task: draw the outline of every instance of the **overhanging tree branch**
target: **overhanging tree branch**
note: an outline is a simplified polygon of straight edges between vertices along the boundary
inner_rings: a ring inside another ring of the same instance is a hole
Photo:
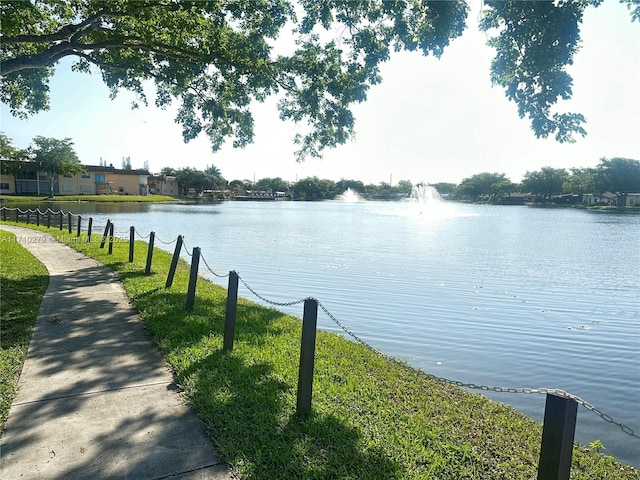
[[[98,65],[98,61],[87,55],[80,55],[80,52],[103,50],[123,50],[127,49],[140,50],[158,54],[175,60],[202,63],[209,63],[218,62],[240,69],[246,67],[226,61],[220,56],[215,54],[203,55],[195,51],[158,42],[150,44],[143,39],[136,37],[119,37],[114,39],[95,43],[86,43],[65,41],[55,44],[45,51],[31,55],[25,55],[4,61],[0,66],[0,77],[18,71],[31,68],[41,68],[51,66],[63,57],[74,55],[81,56]]]
[[[0,100],[10,106],[13,115],[26,116],[49,108],[48,81],[54,72],[53,65],[65,56],[77,56],[82,71],[90,64],[97,66],[113,95],[120,88],[142,93],[141,80],[154,78],[157,88],[156,104],[166,105],[173,98],[182,99],[184,114],[175,120],[188,130],[196,132],[195,118],[200,114],[208,123],[206,128],[216,149],[241,124],[243,138],[250,138],[251,123],[236,106],[246,107],[251,99],[263,100],[267,95],[285,91],[287,100],[279,103],[281,119],[308,123],[311,132],[302,140],[306,149],[315,152],[345,141],[354,128],[350,106],[365,100],[368,87],[380,83],[379,66],[390,58],[391,50],[416,50],[439,57],[452,40],[463,33],[469,8],[464,0],[441,2],[406,2],[381,0],[321,2],[298,1],[302,15],[287,1],[200,2],[196,1],[150,0],[101,2],[96,0],[57,0],[53,2],[2,0],[0,5],[3,21],[0,30]],[[497,53],[491,68],[491,77],[517,105],[521,116],[528,116],[532,129],[538,137],[555,133],[561,142],[571,138],[572,133],[583,134],[580,115],[549,113],[558,100],[571,97],[571,78],[565,72],[579,44],[579,28],[585,6],[599,4],[599,0],[579,2],[532,2],[484,0],[481,28],[496,34],[489,40]],[[298,48],[289,54],[274,56],[273,42],[291,23]],[[324,42],[322,32],[334,32],[339,25],[339,42]],[[31,33],[57,31],[40,35]]]
[[[115,63],[105,62],[95,58],[83,52],[77,51],[72,54],[84,59],[93,64],[101,68],[104,68],[127,71],[127,68],[121,65]],[[139,69],[144,72],[148,75],[151,75],[151,72],[147,70]]]
[[[85,20],[77,24],[65,26],[56,32],[50,34],[38,35],[19,35],[11,37],[2,36],[2,43],[6,45],[12,45],[28,43],[39,44],[47,44],[53,42],[64,40],[68,40],[80,33],[84,31],[89,27],[94,25],[100,20],[107,17],[122,17],[126,15],[124,14],[103,11],[89,17]]]
[[[5,76],[22,70],[29,69],[45,68],[53,65],[62,57],[73,54],[73,45],[69,42],[61,42],[42,52],[32,55],[25,55],[10,59],[0,62],[0,76]]]

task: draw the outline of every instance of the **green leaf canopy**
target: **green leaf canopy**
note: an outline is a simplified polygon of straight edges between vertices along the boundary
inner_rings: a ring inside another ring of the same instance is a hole
[[[24,117],[49,108],[49,81],[59,60],[69,56],[75,58],[74,70],[87,72],[96,67],[114,97],[121,88],[135,92],[139,102],[147,103],[144,81],[155,82],[155,104],[161,107],[178,102],[177,122],[181,125],[185,142],[205,132],[215,152],[229,138],[235,147],[243,147],[254,139],[251,103],[278,94],[281,119],[307,124],[308,128],[296,137],[299,158],[320,155],[323,149],[341,144],[353,135],[355,123],[351,107],[365,100],[369,87],[380,82],[379,67],[393,51],[408,50],[439,57],[449,42],[462,34],[468,12],[466,1],[382,0],[300,0],[296,3],[283,0],[223,0],[201,1],[155,0],[54,0],[2,1],[0,7],[2,17],[0,51],[0,98],[15,115]],[[521,117],[527,116],[536,135],[544,137],[554,132],[558,141],[571,141],[574,133],[584,135],[581,114],[551,112],[551,107],[560,99],[570,98],[572,78],[565,71],[579,45],[579,26],[585,6],[599,4],[599,0],[547,2],[485,1],[481,27],[492,35],[489,42],[497,51],[491,74],[492,81],[505,89],[508,98],[516,103]],[[638,0],[628,0],[634,18],[638,17]],[[290,53],[281,52],[286,41],[296,42]]]

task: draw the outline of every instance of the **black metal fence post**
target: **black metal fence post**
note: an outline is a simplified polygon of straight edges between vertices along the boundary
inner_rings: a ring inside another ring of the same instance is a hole
[[[232,351],[233,347],[236,321],[237,305],[239,278],[237,272],[231,270],[229,273],[228,289],[226,305],[225,322],[224,331],[223,350]]]
[[[318,305],[316,299],[307,298],[304,303],[300,359],[299,376],[297,395],[297,414],[300,416],[308,415],[311,411],[312,389],[314,364],[317,316]]]
[[[87,241],[89,243],[91,242],[92,230],[93,223],[93,219],[94,218],[90,217],[88,222]]]
[[[194,247],[193,249],[191,265],[189,282],[188,287],[186,305],[186,310],[190,312],[193,308],[195,300],[196,286],[198,274],[200,255],[200,247]]]
[[[68,233],[71,234],[72,232],[72,214],[69,210],[68,215]]]
[[[30,211],[31,210],[27,209],[26,214],[26,224],[28,225],[30,222]]]
[[[150,274],[151,272],[152,261],[154,245],[155,236],[155,232],[151,231],[149,238],[149,244],[147,257],[145,270],[145,274]]]
[[[133,262],[134,258],[134,252],[135,232],[135,227],[131,225],[130,229],[129,242],[129,263]]]
[[[106,242],[107,236],[109,232],[109,229],[111,222],[108,218],[103,234],[100,245],[101,250],[104,246]]]
[[[81,226],[82,218],[79,214],[78,216],[77,225],[77,232],[76,236],[79,237],[80,237],[81,233]]]
[[[49,209],[47,212],[47,228],[50,228],[51,226],[51,212]]]
[[[16,208],[15,215],[15,222],[18,223],[19,213],[19,208]]]
[[[2,208],[2,220],[5,221],[6,221],[7,217],[7,213],[6,215],[7,209],[3,207]]]
[[[170,269],[166,281],[165,288],[170,288],[172,285],[179,258],[183,243],[183,238],[180,234],[177,238],[176,245],[170,266]]]
[[[551,394],[547,394],[546,399],[540,457],[537,480],[569,480],[570,474],[578,404],[572,399]]]
[[[39,209],[36,209],[36,213],[35,211],[36,217],[36,226],[40,226],[40,213]]]
[[[63,225],[64,215],[62,210],[60,210],[59,213],[60,216],[59,221],[59,230],[63,230]]]
[[[109,239],[108,254],[111,255],[113,251],[114,237],[114,225],[115,224],[111,223],[109,229]]]

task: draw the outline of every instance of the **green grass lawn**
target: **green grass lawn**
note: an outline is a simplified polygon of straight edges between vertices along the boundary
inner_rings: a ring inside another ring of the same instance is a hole
[[[239,301],[234,351],[222,350],[226,290],[202,279],[198,281],[196,303],[192,312],[185,311],[189,266],[181,261],[171,290],[164,287],[172,254],[155,249],[151,275],[144,275],[148,244],[137,240],[134,262],[128,263],[128,242],[115,242],[112,255],[99,247],[99,238],[90,244],[63,236],[74,247],[117,270],[128,293],[173,370],[178,384],[197,412],[224,460],[243,478],[270,479],[536,479],[542,426],[508,406],[428,378],[403,364],[386,359],[359,344],[334,333],[319,331],[317,338],[312,413],[304,418],[295,414],[301,327],[301,320],[244,300]],[[606,456],[577,445],[574,451],[571,479],[640,479],[639,472]],[[53,228],[51,234],[61,235]]]
[[[16,236],[0,229],[0,426],[4,425],[12,401],[16,393],[18,380],[27,351],[33,327],[41,301],[49,281],[48,270],[29,252],[16,242]]]
[[[2,203],[7,206],[12,203],[27,203],[50,202],[99,202],[132,203],[152,203],[176,201],[175,197],[160,195],[57,195],[52,199],[47,196],[13,195],[2,195]]]

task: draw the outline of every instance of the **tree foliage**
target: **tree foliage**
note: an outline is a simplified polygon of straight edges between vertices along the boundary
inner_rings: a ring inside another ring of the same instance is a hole
[[[349,189],[360,193],[364,192],[365,188],[364,184],[362,181],[350,179],[340,179],[336,184],[336,188],[338,192],[342,193]]]
[[[177,169],[170,167],[165,167],[161,170],[160,175],[165,178],[168,176],[175,177],[183,193],[188,193],[191,189],[196,194],[200,194],[207,190],[218,190],[227,188],[227,182],[221,174],[219,169],[214,165],[210,165],[203,171],[189,167],[185,167]]]
[[[468,11],[466,1],[310,0],[232,0],[198,1],[150,0],[36,0],[28,1],[5,0],[0,3],[2,22],[0,98],[14,114],[23,117],[49,108],[49,81],[59,61],[67,56],[76,59],[72,69],[86,73],[97,68],[114,97],[122,88],[137,93],[138,102],[147,103],[144,81],[155,82],[155,104],[162,107],[178,102],[177,122],[181,125],[185,142],[205,132],[216,151],[230,138],[235,147],[242,147],[253,141],[254,127],[250,104],[278,94],[280,118],[308,126],[295,136],[299,158],[321,155],[322,150],[345,142],[353,135],[355,122],[351,107],[365,100],[370,87],[380,82],[379,67],[394,51],[409,50],[439,57],[451,41],[463,33]],[[494,83],[503,87],[509,99],[517,103],[521,118],[527,116],[536,135],[545,137],[553,132],[559,141],[571,140],[573,133],[584,134],[581,114],[550,112],[557,100],[571,97],[571,78],[565,71],[579,45],[579,26],[585,7],[599,4],[600,0],[530,2],[485,0],[481,27],[491,36],[489,42],[497,51],[490,73]],[[634,7],[632,18],[638,18],[638,0],[624,0]],[[296,46],[287,54],[281,44],[293,40]]]
[[[577,194],[592,193],[596,193],[596,170],[592,168],[572,168],[569,175],[563,184],[562,188],[564,193]]]
[[[50,188],[50,196],[53,197],[54,188],[53,187],[58,176],[72,176],[84,170],[73,147],[73,142],[68,138],[61,140],[39,136],[35,136],[32,142],[33,145],[29,148],[31,155],[31,160],[27,163],[23,164],[23,168],[27,168],[33,171],[46,173]]]
[[[440,195],[453,194],[456,189],[457,185],[453,183],[443,182],[438,182],[440,183],[435,183],[430,185],[435,188]]]
[[[611,159],[602,158],[596,168],[573,168],[570,173],[563,169],[556,169],[549,167],[544,167],[540,170],[526,173],[521,184],[522,191],[533,193],[547,198],[562,193],[585,194],[595,194],[600,195],[607,192],[616,193],[640,193],[640,161],[636,160],[616,157]]]
[[[268,178],[263,178],[257,181],[252,187],[252,190],[265,191],[269,193],[282,192],[289,192],[289,182],[285,181],[280,177],[271,178],[267,177]]]
[[[532,172],[527,171],[524,176],[521,185],[523,190],[529,192],[542,196],[546,198],[563,193],[563,186],[569,177],[569,174],[566,169],[557,169],[550,167],[543,167],[541,170]]]
[[[475,200],[482,195],[497,195],[510,193],[514,191],[516,187],[506,176],[504,173],[495,173],[483,172],[464,179],[462,181],[455,190],[455,193],[460,196],[465,196]]]
[[[267,95],[281,93],[280,118],[308,123],[310,130],[294,139],[300,146],[300,155],[318,155],[322,149],[344,142],[353,134],[354,120],[349,106],[364,100],[369,86],[379,82],[379,63],[388,59],[391,49],[419,49],[426,54],[440,55],[449,41],[462,33],[467,11],[466,2],[435,2],[426,4],[374,1],[355,2],[302,0],[300,19],[291,3],[277,0],[191,1],[182,2],[155,0],[126,1],[77,0],[48,2],[2,1],[2,42],[0,49],[3,76],[0,94],[15,115],[25,115],[48,108],[48,81],[57,62],[67,56],[76,57],[74,69],[87,72],[95,65],[114,96],[119,89],[130,89],[146,104],[143,80],[154,80],[156,89],[156,105],[165,106],[176,100],[181,102],[176,120],[182,125],[184,139],[188,141],[205,131],[217,151],[228,137],[240,148],[253,140],[253,121],[249,108],[252,101],[263,101]],[[297,46],[292,54],[276,54],[273,45],[286,25],[292,25]],[[338,26],[342,29],[339,45],[334,39],[322,40],[320,33]]]
[[[29,159],[29,154],[28,150],[20,149],[14,146],[12,140],[4,133],[0,131],[0,173],[5,174],[16,174],[22,167],[23,163]]]
[[[18,150],[17,148],[13,146],[12,141],[4,132],[0,132],[0,158],[9,160],[10,159],[14,159]]]
[[[615,157],[611,159],[601,158],[600,162],[595,171],[595,183],[600,193],[607,191],[623,193],[640,193],[640,161],[631,159]]]
[[[28,171],[45,173],[50,186],[50,195],[53,196],[53,186],[59,175],[72,176],[84,170],[73,147],[73,142],[68,137],[62,140],[37,136],[33,138],[32,143],[27,149],[18,149],[12,145],[12,140],[5,134],[0,131],[0,143],[1,173],[15,175]]]
[[[582,115],[570,113],[550,113],[551,106],[559,99],[571,98],[572,79],[564,67],[571,64],[573,56],[579,46],[579,26],[584,8],[584,2],[517,2],[489,1],[490,8],[482,21],[485,30],[497,29],[499,33],[488,41],[489,45],[495,48],[497,53],[492,62],[491,71],[491,81],[505,88],[506,96],[517,103],[520,117],[529,117],[534,130],[539,136],[546,137],[555,131],[557,141],[571,140],[572,133],[576,132],[582,135],[586,133],[581,125],[585,120]]]
[[[328,179],[320,179],[314,176],[302,179],[295,183],[293,187],[295,199],[306,200],[324,200],[334,198],[337,194],[336,183]]]
[[[413,187],[413,185],[411,181],[407,180],[399,180],[396,186],[395,187],[396,192],[408,195],[410,195],[412,191]]]

